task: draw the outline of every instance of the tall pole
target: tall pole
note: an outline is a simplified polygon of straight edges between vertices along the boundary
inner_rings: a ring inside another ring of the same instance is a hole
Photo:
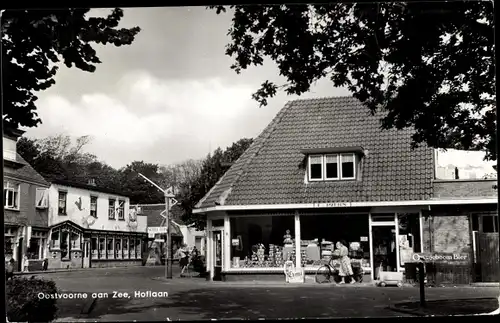
[[[171,245],[171,241],[170,218],[170,197],[167,192],[167,190],[164,191],[165,203],[165,213],[166,219],[167,235],[166,239],[165,262],[165,277],[168,279],[172,279],[172,262]]]

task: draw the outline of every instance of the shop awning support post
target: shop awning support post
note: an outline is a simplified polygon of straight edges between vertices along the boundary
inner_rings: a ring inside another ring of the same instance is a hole
[[[425,266],[424,262],[420,261],[418,264],[419,273],[418,273],[420,292],[420,307],[426,307],[425,292],[425,276],[424,269],[425,271]]]

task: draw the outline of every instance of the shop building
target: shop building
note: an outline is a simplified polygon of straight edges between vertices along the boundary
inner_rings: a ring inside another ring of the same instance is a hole
[[[346,97],[295,101],[288,103],[241,157],[197,205],[194,211],[207,217],[207,268],[212,279],[229,279],[248,274],[283,275],[283,263],[288,259],[293,261],[296,268],[303,268],[306,274],[314,274],[321,264],[329,258],[336,242],[342,240],[347,242],[353,266],[365,269],[366,280],[377,278],[379,270],[403,272],[415,253],[455,253],[460,261],[451,260],[448,265],[468,269],[470,278],[473,256],[471,219],[472,213],[487,210],[496,212],[496,193],[491,186],[492,180],[477,180],[473,185],[485,186],[485,193],[478,188],[463,196],[436,178],[436,150],[424,146],[411,150],[412,129],[396,130],[380,130],[379,115],[371,116],[357,99]],[[464,181],[451,180],[452,184],[466,191]]]
[[[84,268],[130,266],[137,266],[142,265],[142,257],[146,248],[147,230],[147,218],[130,211],[130,203],[129,198],[120,193],[96,186],[94,181],[90,180],[88,185],[59,180],[55,180],[49,188],[49,199],[48,220],[50,228],[50,238],[47,249],[49,268]]]
[[[3,140],[4,180],[4,212],[5,216],[4,241],[5,261],[16,260],[16,270],[20,271],[22,266],[22,260],[26,255],[30,260],[30,268],[36,267],[41,264],[45,256],[45,250],[44,245],[48,236],[47,191],[50,184],[27,163],[17,152],[17,140],[25,132],[18,130],[4,129]]]

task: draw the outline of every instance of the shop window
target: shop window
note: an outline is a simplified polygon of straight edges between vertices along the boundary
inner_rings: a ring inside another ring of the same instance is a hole
[[[6,184],[4,187],[4,207],[8,209],[12,209],[17,210],[19,209],[19,200],[20,186],[18,183],[17,185],[6,182]]]
[[[282,267],[287,259],[293,260],[295,256],[295,250],[293,242],[294,226],[294,216],[269,216],[265,217],[236,217],[230,219],[231,245],[231,268],[273,268]]]
[[[81,236],[77,233],[72,232],[71,235],[71,249],[81,249],[80,237]]]
[[[122,256],[121,239],[115,239],[115,258],[123,258],[120,256]]]
[[[109,259],[113,259],[114,257],[113,239],[111,238],[107,238],[107,258]]]
[[[115,215],[116,211],[115,208],[116,200],[114,199],[109,199],[108,208],[108,218],[111,219],[115,219]]]
[[[27,252],[28,259],[35,259],[37,260],[41,258],[41,248],[42,244],[41,242],[41,238],[31,238]]]
[[[141,240],[139,239],[137,239],[136,244],[136,258],[141,258],[142,256],[141,244]]]
[[[124,239],[123,240],[123,254],[124,258],[129,258],[128,243],[128,239],[126,238]]]
[[[98,242],[97,238],[91,238],[91,255],[92,259],[97,259],[98,257]]]
[[[70,260],[71,258],[70,246],[69,237],[69,232],[62,232],[61,245],[60,243],[61,255],[61,259],[64,260]]]
[[[125,201],[121,200],[117,203],[119,204],[118,209],[118,220],[124,220],[125,218]]]
[[[51,235],[51,248],[58,249],[60,248],[60,233],[57,229],[56,231],[53,231]]]
[[[369,228],[368,214],[319,214],[317,215],[301,215],[300,219],[301,231],[301,262],[304,268],[316,268],[325,262],[329,262],[336,249],[336,243],[343,240],[348,248],[348,255],[355,271],[370,267]],[[339,264],[339,260],[335,258],[334,263]]]
[[[106,249],[105,238],[99,238],[99,248],[98,257],[99,259],[104,258],[106,258]]]
[[[91,196],[90,199],[90,216],[97,218],[97,207],[98,197],[96,196]]]
[[[131,259],[135,259],[136,257],[135,240],[136,239],[130,239],[130,244],[129,248],[130,248],[129,254]]]
[[[418,252],[422,252],[421,247],[420,222],[419,213],[404,213],[398,214],[398,218],[399,232],[398,242],[400,257],[400,265],[403,266],[405,262],[411,261],[411,257],[413,253]]]
[[[58,214],[61,215],[67,215],[67,192],[63,191],[59,191],[58,202]]]

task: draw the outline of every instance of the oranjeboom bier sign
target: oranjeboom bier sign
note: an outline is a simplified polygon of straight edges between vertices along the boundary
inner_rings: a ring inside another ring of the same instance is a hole
[[[469,261],[469,256],[468,254],[460,253],[414,253],[412,256],[412,261],[418,262],[418,261],[422,260],[426,262],[465,262]]]

